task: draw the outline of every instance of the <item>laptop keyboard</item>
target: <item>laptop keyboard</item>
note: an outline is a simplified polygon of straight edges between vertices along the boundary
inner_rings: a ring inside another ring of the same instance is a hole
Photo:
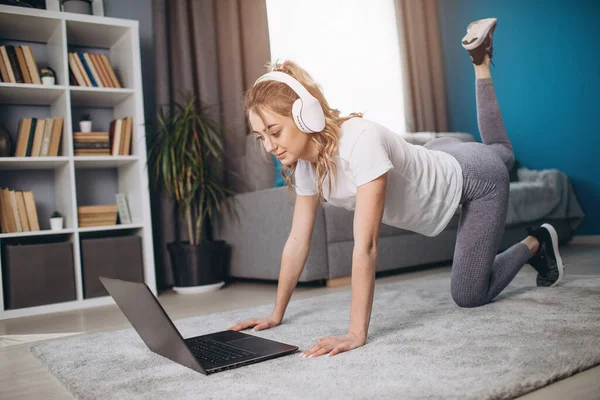
[[[195,356],[203,360],[216,364],[221,362],[230,361],[254,354],[254,353],[229,346],[219,342],[208,339],[198,338],[200,339],[195,339],[186,341],[187,345]]]

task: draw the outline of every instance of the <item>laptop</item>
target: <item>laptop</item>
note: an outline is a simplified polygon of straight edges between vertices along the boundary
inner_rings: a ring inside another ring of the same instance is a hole
[[[153,294],[145,283],[138,283],[103,277],[99,279],[150,350],[177,363],[206,375],[255,363],[289,354],[297,351],[298,347],[231,330],[227,330],[200,336],[184,339]]]

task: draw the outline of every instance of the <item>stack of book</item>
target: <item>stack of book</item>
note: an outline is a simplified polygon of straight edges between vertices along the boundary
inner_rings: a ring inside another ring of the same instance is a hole
[[[74,132],[74,152],[75,156],[107,156],[111,155],[109,132]]]
[[[34,118],[22,118],[19,122],[17,137],[17,143],[15,151],[15,157],[29,157],[52,156],[58,156],[63,128],[64,117],[40,119]]]
[[[79,227],[105,226],[112,225],[116,225],[118,206],[114,205],[78,206],[78,223]]]
[[[0,190],[0,222],[2,233],[10,233],[19,232],[38,231],[40,230],[33,191],[15,191],[4,188]]]
[[[131,147],[133,127],[133,117],[124,117],[126,118],[117,119],[110,122],[109,134],[111,142],[111,155],[131,155]]]
[[[68,56],[70,71],[70,84],[74,86],[81,86],[107,88],[122,88],[119,80],[107,56],[103,54],[75,52],[69,52]]]
[[[0,46],[0,77],[3,82],[10,83],[42,84],[38,68],[32,50],[30,46],[23,46],[15,47],[10,44],[5,46]]]

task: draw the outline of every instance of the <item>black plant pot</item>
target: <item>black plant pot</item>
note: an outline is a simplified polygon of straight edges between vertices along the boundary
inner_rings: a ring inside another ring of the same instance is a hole
[[[190,245],[189,242],[175,242],[167,244],[167,247],[173,269],[175,287],[188,287],[208,285],[219,283],[225,279],[227,255],[228,251],[225,241],[204,241],[197,245]]]

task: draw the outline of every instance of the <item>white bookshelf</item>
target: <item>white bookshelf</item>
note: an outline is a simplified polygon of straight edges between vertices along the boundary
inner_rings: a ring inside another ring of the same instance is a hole
[[[37,178],[46,190],[46,197],[34,194],[38,208],[45,202],[46,209],[59,209],[66,220],[62,231],[51,231],[47,220],[40,216],[41,231],[4,234],[0,234],[0,256],[4,241],[22,238],[32,239],[61,234],[72,243],[76,294],[76,300],[66,302],[19,309],[5,309],[2,277],[0,273],[0,319],[4,319],[92,307],[112,303],[110,296],[84,299],[80,245],[80,238],[90,234],[117,235],[121,234],[141,236],[142,242],[143,275],[146,283],[155,295],[156,288],[148,182],[146,163],[146,147],[138,21],[0,5],[0,43],[31,45],[38,66],[49,65],[56,71],[58,85],[52,86],[25,84],[0,83],[0,109],[18,109],[29,110],[18,118],[33,116],[38,118],[65,117],[59,157],[0,157],[0,187],[6,187],[5,182],[34,182]],[[131,155],[94,157],[74,156],[72,135],[77,128],[78,115],[91,112],[95,130],[107,131],[110,120],[130,116],[134,118],[133,136],[131,146]],[[94,187],[94,180],[88,177],[97,175],[115,177],[110,186],[117,193],[126,193],[133,224],[79,228],[77,222],[77,206],[93,204],[78,204],[78,197],[90,198],[90,193],[80,193]],[[106,54],[118,74],[122,89],[69,86],[68,55],[69,51],[88,51]],[[4,122],[16,141],[16,128]]]

